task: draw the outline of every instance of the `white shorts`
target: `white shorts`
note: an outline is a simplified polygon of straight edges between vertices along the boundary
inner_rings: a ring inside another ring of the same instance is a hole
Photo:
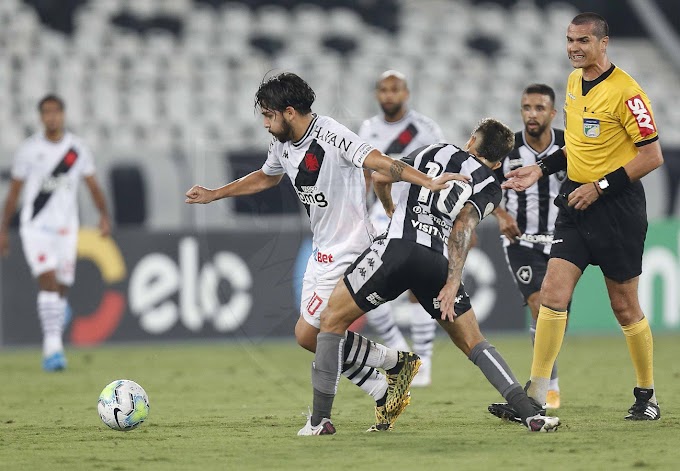
[[[24,254],[34,279],[44,273],[55,270],[58,284],[70,286],[74,283],[77,246],[78,232],[77,228],[69,228],[57,231],[32,228],[21,228],[20,233]]]
[[[326,306],[332,292],[336,285],[342,278],[346,269],[350,266],[350,261],[335,264],[334,268],[330,271],[322,271],[318,263],[314,260],[313,255],[309,258],[303,280],[301,299],[300,312],[306,322],[316,328],[320,329],[320,314]]]

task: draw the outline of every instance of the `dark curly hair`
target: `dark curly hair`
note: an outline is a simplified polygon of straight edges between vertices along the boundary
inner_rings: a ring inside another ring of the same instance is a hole
[[[255,109],[283,112],[289,106],[293,107],[297,112],[304,115],[311,112],[311,106],[315,99],[315,93],[309,85],[304,80],[294,73],[285,72],[268,78],[263,79],[255,95]]]

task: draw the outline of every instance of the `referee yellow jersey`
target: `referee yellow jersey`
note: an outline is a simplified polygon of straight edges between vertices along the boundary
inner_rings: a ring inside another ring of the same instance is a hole
[[[612,65],[611,69],[594,81],[585,83],[589,88],[584,95],[582,75],[582,69],[576,69],[569,76],[564,108],[565,132],[565,140],[567,152],[567,175],[572,181],[583,183],[596,181],[632,160],[637,154],[637,147],[657,140],[657,131],[649,99],[635,80],[622,70]]]

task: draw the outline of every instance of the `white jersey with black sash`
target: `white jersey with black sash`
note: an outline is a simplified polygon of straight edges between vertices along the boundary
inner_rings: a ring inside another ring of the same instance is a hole
[[[95,169],[91,153],[78,137],[69,132],[65,133],[59,142],[49,141],[41,131],[28,138],[16,152],[11,174],[13,178],[24,182],[23,206],[21,210],[20,219],[22,228],[37,228],[47,230],[58,230],[77,227],[79,223],[77,197],[79,180],[86,176],[94,175]]]

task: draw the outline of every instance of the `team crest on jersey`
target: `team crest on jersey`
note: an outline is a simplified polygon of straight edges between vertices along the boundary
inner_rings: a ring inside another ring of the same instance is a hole
[[[517,279],[522,283],[524,284],[528,284],[531,282],[533,274],[531,266],[522,266],[517,270],[516,275]]]
[[[585,136],[591,138],[595,138],[599,137],[600,133],[600,120],[591,118],[584,118],[583,123],[583,131]]]
[[[313,152],[308,152],[305,154],[304,161],[305,165],[308,171],[313,172],[315,172],[319,170],[320,166],[319,161],[316,155],[315,156]]]

